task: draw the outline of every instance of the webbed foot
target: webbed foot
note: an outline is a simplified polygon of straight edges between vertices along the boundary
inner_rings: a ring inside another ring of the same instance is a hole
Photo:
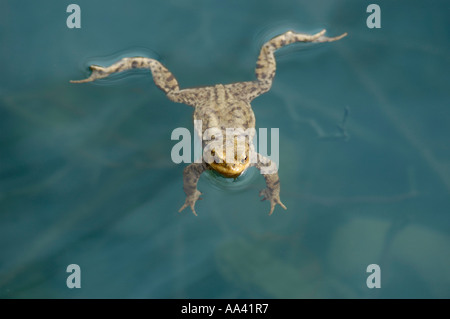
[[[96,65],[92,65],[89,67],[92,72],[90,76],[88,78],[80,80],[70,80],[70,83],[83,83],[90,82],[109,76],[110,72],[107,71],[106,68]]]
[[[334,37],[327,37],[323,35],[326,33],[326,30],[324,29],[319,32],[311,36],[312,39],[314,39],[310,42],[330,42],[337,41],[348,35],[347,33],[344,33],[338,36]]]

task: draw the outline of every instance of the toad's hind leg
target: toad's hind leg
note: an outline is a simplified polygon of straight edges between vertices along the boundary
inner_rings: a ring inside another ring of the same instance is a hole
[[[108,67],[103,67],[96,65],[91,65],[90,68],[92,71],[90,77],[82,80],[70,81],[72,83],[82,83],[96,81],[94,80],[105,78],[112,74],[121,72],[132,69],[149,69],[152,73],[153,78],[156,85],[167,94],[171,91],[180,89],[177,81],[171,72],[158,61],[150,58],[140,57],[131,57],[129,58],[124,58]]]
[[[276,62],[274,54],[276,50],[293,43],[300,42],[313,42],[315,43],[336,41],[346,36],[347,32],[337,37],[328,37],[324,36],[326,30],[323,30],[313,35],[298,33],[291,31],[286,32],[271,39],[262,46],[257,62],[255,71],[257,80],[250,82],[242,82],[240,87],[238,84],[236,89],[241,91],[241,94],[245,94],[249,100],[251,100],[264,93],[270,90],[276,70]]]
[[[185,103],[192,106],[192,92],[189,90],[180,90],[177,80],[169,70],[158,61],[150,58],[140,57],[130,57],[128,58],[124,58],[108,67],[104,67],[96,65],[91,65],[90,68],[92,71],[91,75],[87,78],[82,80],[72,80],[71,83],[83,83],[95,81],[95,80],[105,78],[112,74],[121,72],[132,69],[149,69],[151,72],[156,86],[166,93],[167,97],[174,102]]]

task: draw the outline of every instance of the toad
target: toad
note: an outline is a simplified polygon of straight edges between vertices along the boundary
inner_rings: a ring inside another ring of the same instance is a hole
[[[276,165],[269,159],[255,152],[252,143],[255,125],[255,117],[250,104],[253,99],[270,90],[276,69],[275,51],[285,46],[298,42],[312,42],[316,43],[336,41],[347,35],[346,33],[336,37],[325,37],[325,29],[315,34],[311,35],[289,31],[273,38],[264,44],[260,51],[255,70],[257,80],[194,88],[180,89],[177,81],[173,74],[157,60],[144,57],[131,57],[125,58],[107,67],[95,65],[89,66],[92,72],[88,78],[70,82],[75,83],[84,83],[107,77],[112,74],[132,69],[149,69],[158,88],[162,90],[171,101],[186,104],[194,108],[193,119],[201,122],[197,134],[204,135],[208,129],[215,128],[215,133],[208,132],[211,138],[203,141],[204,155],[200,163],[194,162],[185,168],[183,174],[183,187],[186,197],[184,205],[180,208],[179,212],[189,206],[196,217],[195,205],[202,193],[197,189],[197,183],[202,173],[206,170],[213,170],[228,178],[235,178],[239,176],[250,166],[256,166],[265,178],[266,188],[259,193],[263,200],[268,200],[270,204],[269,216],[273,213],[274,209],[277,204],[286,209],[280,198],[280,183]],[[218,147],[216,143],[218,135],[227,136],[226,128],[245,131],[247,135],[244,143],[238,143],[238,136],[234,135]]]

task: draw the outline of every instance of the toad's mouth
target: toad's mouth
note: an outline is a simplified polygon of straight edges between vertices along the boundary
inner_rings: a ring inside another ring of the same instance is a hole
[[[214,170],[225,177],[232,178],[236,178],[242,174],[248,166],[248,162],[247,162],[243,164],[237,163],[230,164],[223,162],[225,163],[219,163],[213,162],[209,164],[213,170]]]

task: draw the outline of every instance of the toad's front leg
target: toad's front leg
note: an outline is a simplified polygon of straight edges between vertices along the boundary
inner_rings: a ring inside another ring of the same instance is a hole
[[[180,208],[179,212],[180,212],[189,206],[196,217],[197,215],[195,209],[195,205],[196,201],[202,199],[198,197],[202,194],[197,188],[197,184],[200,176],[207,168],[205,163],[192,163],[184,169],[183,176],[183,183],[184,183],[183,187],[186,197],[185,204]]]
[[[258,155],[258,163],[254,165],[259,169],[261,173],[264,177],[266,182],[266,188],[260,191],[259,196],[263,196],[262,201],[269,200],[271,205],[269,216],[273,213],[276,204],[278,204],[286,210],[286,206],[281,202],[280,197],[280,183],[276,164],[269,159],[259,154]]]

